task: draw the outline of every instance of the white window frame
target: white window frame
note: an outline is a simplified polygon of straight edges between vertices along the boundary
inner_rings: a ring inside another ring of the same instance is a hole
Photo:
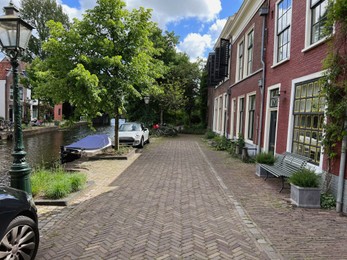
[[[237,48],[237,56],[236,69],[237,81],[241,81],[244,77],[244,73],[245,53],[245,41],[243,37],[238,43]],[[242,52],[242,60],[240,63],[241,53],[241,44],[243,45]]]
[[[244,117],[245,107],[245,96],[243,95],[238,97],[237,108],[237,124],[236,131],[237,137],[238,139],[238,135],[241,134],[244,136],[243,132],[244,132],[244,127],[242,129],[243,130],[242,132],[238,131],[240,130],[240,125],[242,124],[244,126],[244,122],[245,116]],[[243,115],[241,119],[240,117],[240,100],[243,99]],[[241,121],[242,119],[242,123]]]
[[[298,83],[311,80],[325,76],[324,75],[325,71],[322,71],[311,74],[298,78],[292,80],[291,89],[291,97],[290,108],[288,112],[289,114],[288,118],[289,118],[288,126],[287,139],[287,151],[290,152],[292,151],[293,132],[294,124],[294,117],[293,113],[294,105],[295,85]],[[319,165],[312,164],[308,164],[308,167],[312,168],[316,170],[316,172],[321,172],[323,168],[324,148],[325,147],[322,147],[322,151],[320,157],[320,161]],[[325,116],[325,121],[326,119],[326,114]]]
[[[213,131],[216,132],[217,132],[217,128],[218,116],[218,97],[216,97],[214,101],[214,113],[213,120],[214,118],[213,123]]]
[[[306,0],[306,15],[305,34],[305,48],[301,51],[304,52],[318,45],[319,45],[323,42],[325,42],[328,38],[329,37],[324,37],[314,43],[311,43],[312,23],[312,17],[311,0]],[[327,1],[329,0],[325,0]],[[334,31],[334,28],[333,29]]]
[[[245,72],[245,76],[251,75],[253,72],[254,51],[254,27],[253,27],[246,33],[246,37],[247,49],[245,52],[245,63],[244,67],[247,68],[243,71]],[[250,38],[250,34],[252,34],[251,39],[252,37],[252,45],[251,48],[249,42]],[[248,60],[250,59],[250,55],[252,60]],[[249,63],[251,63],[250,66],[249,68]],[[251,51],[251,55],[250,54],[250,49]]]
[[[279,46],[278,41],[279,43],[278,30],[278,7],[280,3],[288,0],[280,0],[276,2],[275,13],[275,18],[274,45],[274,49],[273,54],[274,52],[273,61],[273,66],[278,65],[290,59],[291,38],[292,15],[292,10],[293,0],[291,0],[291,7],[289,11],[290,17],[289,24],[287,25],[288,27],[289,32],[288,33],[288,53],[286,57],[281,60],[278,60],[279,51],[278,53]]]
[[[246,105],[244,110],[245,114],[244,119],[245,117],[245,121],[244,138],[247,142],[253,144],[254,140],[249,139],[248,136],[248,131],[250,126],[249,125],[249,108],[250,106],[249,101],[251,96],[255,96],[255,99],[256,97],[256,91],[255,91],[247,94],[246,99]],[[253,127],[256,128],[254,127],[255,119],[255,109],[254,112],[254,118]],[[253,134],[255,133],[255,129],[254,128],[253,130]],[[256,106],[256,99],[255,100],[255,108]]]
[[[219,99],[218,104],[218,126],[217,130],[219,134],[222,133],[223,114],[223,96],[221,95],[217,98]]]
[[[222,130],[221,130],[224,135],[227,135],[227,129],[225,129],[226,125],[227,111],[227,97],[228,97],[227,93],[224,93],[223,98],[223,102],[222,119]]]
[[[234,127],[235,123],[235,114],[237,111],[237,105],[236,98],[233,98],[231,101],[231,112],[230,129],[230,135],[232,139],[236,138]]]
[[[278,106],[275,108],[270,108],[270,92],[275,89],[279,89],[280,92],[281,88],[281,83],[270,86],[267,90],[266,109],[264,129],[264,137],[263,148],[265,152],[268,152],[270,150],[268,149],[269,143],[270,123],[270,115],[272,111],[277,111],[277,121],[275,133],[275,147],[274,152],[276,155],[276,147],[278,128],[278,121],[280,102],[280,98],[278,101]]]

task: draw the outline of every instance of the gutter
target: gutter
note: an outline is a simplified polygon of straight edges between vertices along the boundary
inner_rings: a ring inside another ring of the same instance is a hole
[[[346,162],[346,158],[347,140],[347,135],[344,135],[342,142],[341,153],[340,165],[339,169],[338,184],[337,194],[336,203],[336,212],[341,212],[342,210],[343,203],[344,183],[344,179]],[[345,131],[347,127],[347,111],[346,109],[345,114],[346,118],[345,119],[344,126]]]
[[[261,61],[263,69],[262,70],[262,78],[258,80],[258,84],[260,91],[261,97],[260,112],[258,128],[258,138],[257,149],[257,153],[258,155],[261,151],[261,138],[262,132],[263,112],[264,97],[265,79],[265,70],[266,68],[264,58],[265,54],[264,56],[265,50],[264,52],[265,46],[265,32],[266,28],[265,27],[266,19],[268,12],[268,7],[262,7],[261,9],[260,7],[259,15],[263,17],[262,32],[261,54]]]

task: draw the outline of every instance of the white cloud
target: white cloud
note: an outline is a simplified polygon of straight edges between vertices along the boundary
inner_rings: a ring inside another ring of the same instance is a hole
[[[212,44],[211,36],[207,34],[203,35],[196,33],[191,33],[186,36],[186,37],[177,47],[178,51],[185,52],[189,56],[192,61],[195,61],[198,57],[203,58],[207,49],[211,48]]]
[[[209,33],[214,41],[217,40],[225,25],[227,21],[227,19],[217,19],[213,25],[209,28]]]
[[[210,21],[216,18],[218,14],[221,10],[221,4],[220,0],[174,0],[176,1],[168,0],[152,0],[146,2],[145,7],[155,10],[153,13],[153,20],[158,23],[161,28],[165,28],[168,23],[180,21],[187,18],[197,18],[202,21]],[[137,8],[142,5],[144,5],[143,2],[136,0],[125,0],[129,8]]]
[[[177,48],[179,51],[187,53],[191,60],[195,61],[198,57],[202,58],[207,56],[208,51],[212,50],[213,46],[217,40],[227,20],[228,19],[218,19],[211,25],[207,33],[205,34],[194,33],[188,34],[184,40],[180,42]]]
[[[208,50],[212,48],[222,29],[227,19],[216,19],[221,9],[221,0],[148,0],[125,0],[128,9],[139,8],[137,7],[144,6],[147,8],[153,9],[152,16],[152,20],[158,23],[159,27],[165,30],[168,23],[180,23],[183,19],[195,18],[202,22],[198,33],[189,33],[179,44],[177,48],[178,50],[186,53],[194,60],[198,57],[205,57]],[[74,8],[67,5],[63,4],[63,0],[57,0],[58,3],[62,5],[64,12],[68,14],[71,20],[75,18],[81,19],[85,10],[93,8],[96,4],[96,0],[79,0],[80,8]],[[213,23],[205,34],[203,33],[207,24],[211,23],[212,21]],[[21,0],[13,0],[14,4],[19,5]],[[0,7],[3,7],[7,3],[1,3]]]

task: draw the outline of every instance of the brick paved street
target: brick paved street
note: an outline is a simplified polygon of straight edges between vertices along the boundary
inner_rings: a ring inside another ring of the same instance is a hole
[[[146,147],[140,156],[119,175],[105,177],[109,182],[98,182],[99,188],[94,189],[96,196],[86,193],[84,198],[78,199],[76,204],[63,208],[54,207],[50,213],[40,213],[41,242],[37,259],[346,259],[347,218],[340,216],[333,211],[294,208],[288,202],[289,190],[278,193],[280,184],[276,178],[265,181],[254,174],[255,164],[245,164],[223,152],[213,151],[196,136],[182,136],[153,143]],[[101,161],[99,167],[106,170],[115,161]],[[39,207],[39,212],[45,210]]]

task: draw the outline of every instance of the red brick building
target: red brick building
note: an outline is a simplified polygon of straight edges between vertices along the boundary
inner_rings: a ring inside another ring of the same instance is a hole
[[[326,167],[322,144],[323,124],[326,119],[325,114],[325,99],[320,94],[322,87],[319,80],[324,74],[322,63],[327,53],[327,40],[323,34],[323,30],[328,0],[304,0],[300,1],[286,0],[258,0],[254,1],[244,1],[238,12],[228,22],[219,39],[226,38],[230,41],[229,66],[228,77],[218,81],[211,81],[209,93],[210,113],[209,126],[215,132],[233,139],[243,136],[247,147],[253,147],[257,152],[264,151],[270,151],[276,154],[287,152],[304,155],[312,159],[308,166],[319,172],[326,172]],[[335,195],[340,192],[338,174],[340,167],[339,158],[331,172],[332,176],[332,191]],[[347,192],[343,193],[342,210],[347,213],[347,203],[343,206],[343,201],[347,201]],[[342,170],[345,174],[342,186],[346,186],[346,171],[344,166]]]

